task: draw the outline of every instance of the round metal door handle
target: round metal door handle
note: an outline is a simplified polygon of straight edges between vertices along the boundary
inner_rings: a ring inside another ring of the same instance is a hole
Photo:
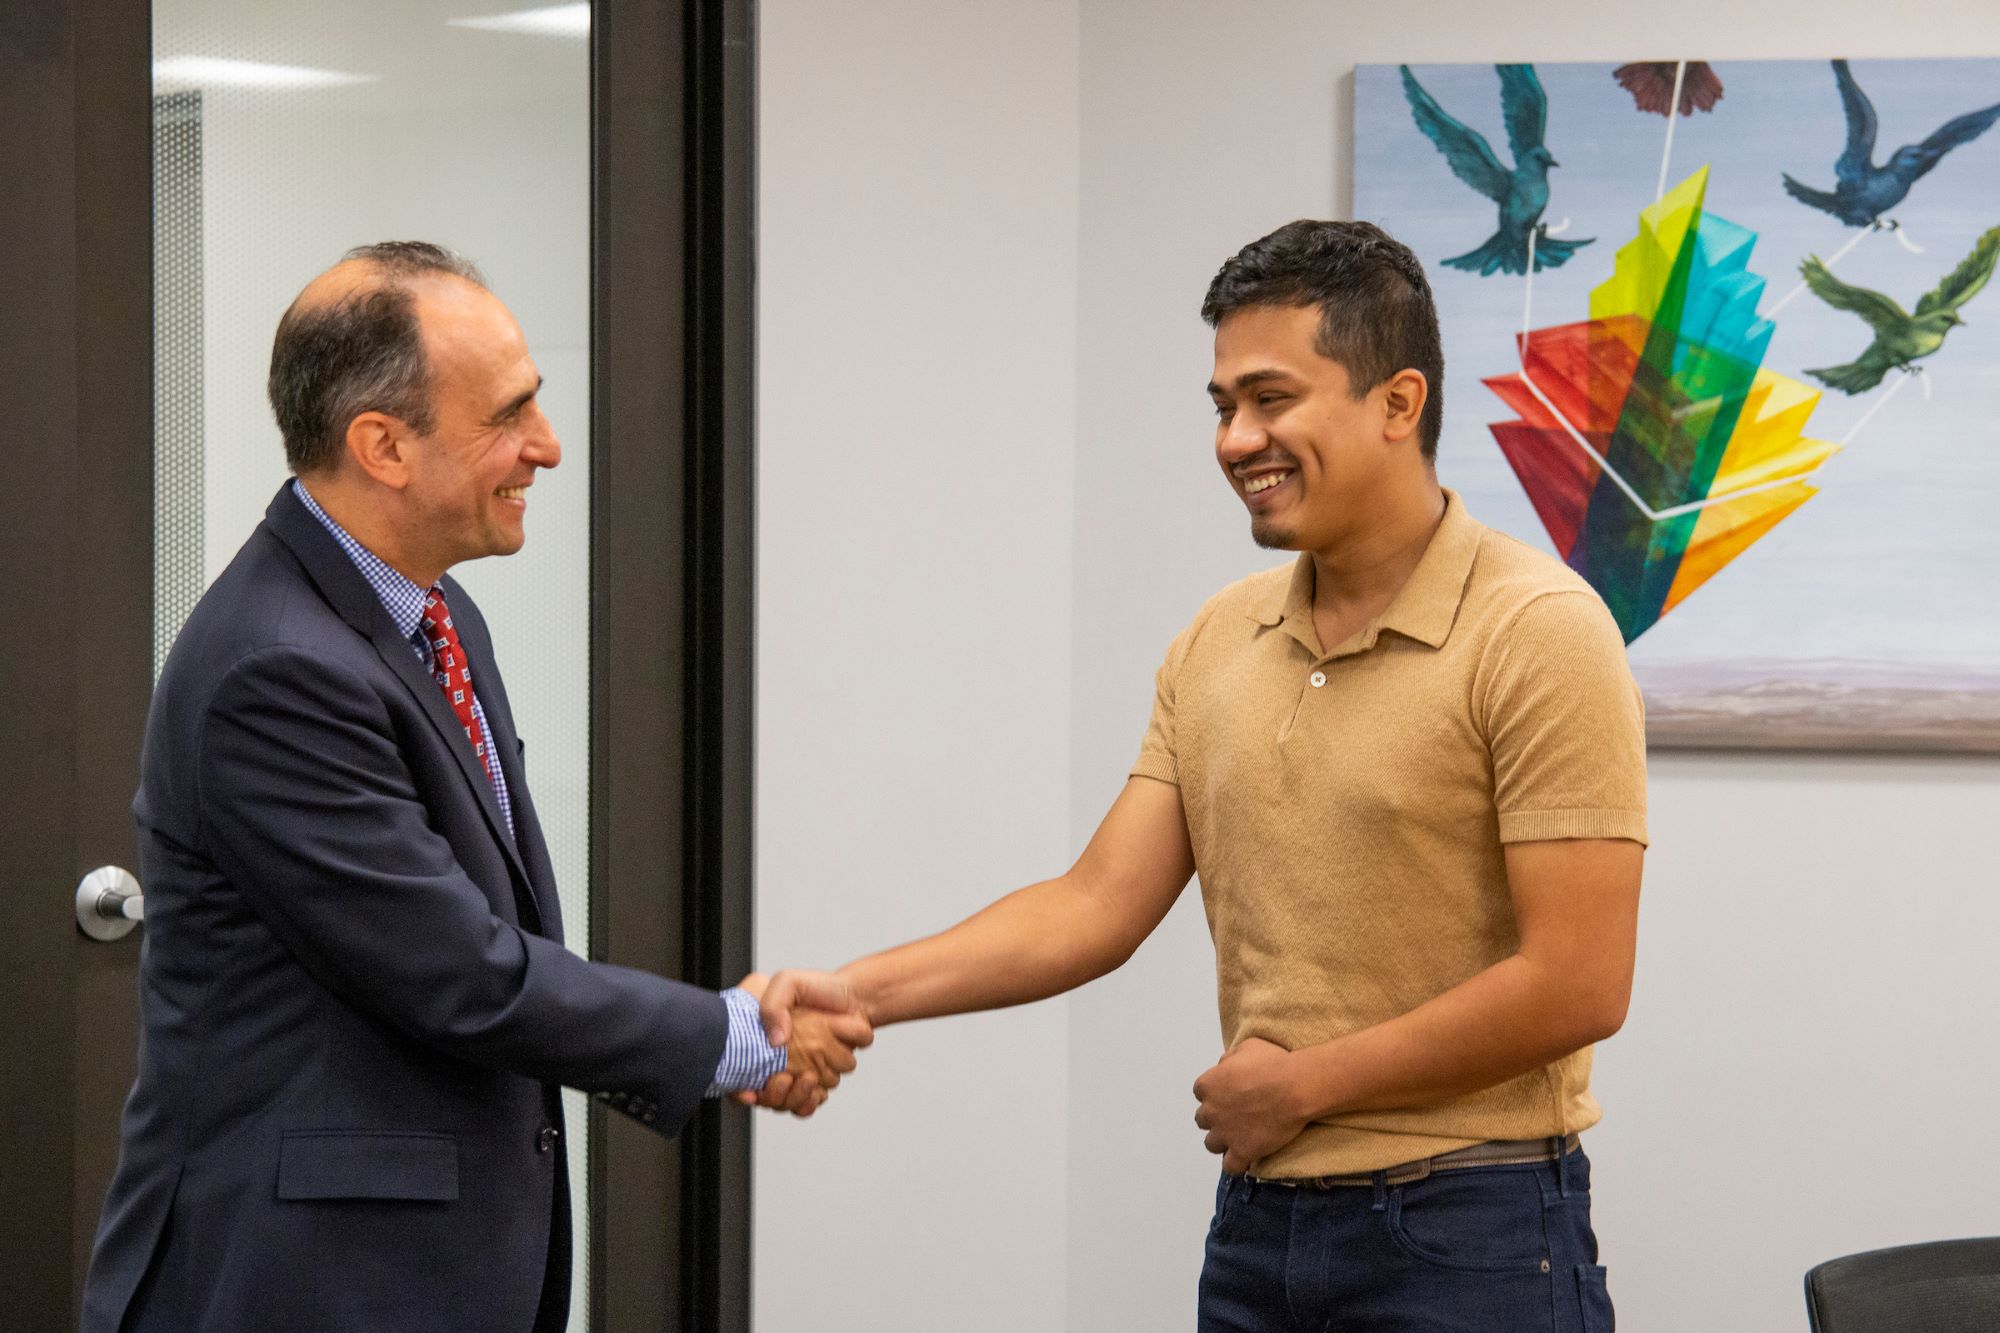
[[[117,866],[104,866],[85,875],[76,889],[75,908],[79,929],[86,935],[100,941],[114,941],[126,936],[143,918],[143,898],[139,882],[127,871]]]

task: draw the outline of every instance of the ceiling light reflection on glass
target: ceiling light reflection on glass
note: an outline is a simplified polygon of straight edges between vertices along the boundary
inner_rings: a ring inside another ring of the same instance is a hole
[[[161,59],[152,66],[155,89],[162,92],[197,88],[214,89],[309,90],[351,86],[379,81],[379,75],[215,57],[187,55]]]
[[[586,38],[590,30],[591,5],[586,2],[543,7],[477,17],[448,19],[450,25],[474,29],[566,38]]]

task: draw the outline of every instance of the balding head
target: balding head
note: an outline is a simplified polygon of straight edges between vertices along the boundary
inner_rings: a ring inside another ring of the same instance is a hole
[[[431,377],[417,311],[416,288],[429,282],[466,283],[484,289],[484,280],[473,264],[448,250],[425,242],[388,242],[352,249],[338,264],[309,283],[282,318],[275,338],[267,388],[292,471],[303,476],[326,472],[340,460],[349,423],[362,412],[379,412],[399,418],[420,436],[432,430]]]

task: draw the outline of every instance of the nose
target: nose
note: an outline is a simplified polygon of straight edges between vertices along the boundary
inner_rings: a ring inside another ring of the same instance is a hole
[[[1216,448],[1218,458],[1226,467],[1257,455],[1267,447],[1269,437],[1251,413],[1238,412],[1220,426]]]
[[[537,468],[554,468],[560,464],[562,452],[560,443],[551,425],[538,405],[532,405],[534,417],[527,432],[521,455],[522,460]]]

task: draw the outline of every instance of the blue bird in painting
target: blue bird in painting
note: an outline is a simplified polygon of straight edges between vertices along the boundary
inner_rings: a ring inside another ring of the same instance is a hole
[[[1511,171],[1502,165],[1484,137],[1447,113],[1414,77],[1407,65],[1400,67],[1403,87],[1418,127],[1442,153],[1456,177],[1499,206],[1498,230],[1476,250],[1442,261],[1445,265],[1487,276],[1497,272],[1526,274],[1529,237],[1535,235],[1535,270],[1557,267],[1594,238],[1563,240],[1551,236],[1541,218],[1549,199],[1548,169],[1558,165],[1544,144],[1548,101],[1531,64],[1495,65],[1501,79],[1503,116],[1515,165]]]
[[[1976,138],[2000,119],[2000,103],[1956,117],[1918,144],[1899,147],[1883,167],[1873,164],[1878,119],[1871,101],[1859,87],[1844,59],[1831,61],[1847,122],[1847,144],[1835,167],[1836,185],[1831,193],[1806,186],[1788,174],[1783,175],[1784,188],[1799,201],[1830,214],[1852,227],[1895,224],[1881,221],[1885,214],[1902,202],[1916,181],[1935,167],[1948,152]]]

